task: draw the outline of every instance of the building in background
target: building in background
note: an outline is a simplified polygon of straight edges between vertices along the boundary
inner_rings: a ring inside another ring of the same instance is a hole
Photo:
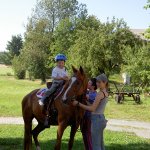
[[[149,40],[144,37],[144,36],[146,29],[130,29],[130,31],[139,37],[143,40],[144,40],[148,41]]]

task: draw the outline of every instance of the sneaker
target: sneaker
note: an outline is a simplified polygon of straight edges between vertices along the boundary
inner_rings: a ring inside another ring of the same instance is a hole
[[[44,105],[43,101],[40,99],[39,101],[39,105],[42,106]]]

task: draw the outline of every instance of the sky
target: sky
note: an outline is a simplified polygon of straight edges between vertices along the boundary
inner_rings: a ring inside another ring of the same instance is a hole
[[[142,8],[146,3],[147,0],[79,0],[79,2],[81,2],[87,5],[88,13],[90,15],[94,15],[103,22],[105,22],[109,16],[110,20],[114,15],[117,18],[123,18],[127,24],[130,28],[139,29],[146,29],[150,24],[150,10],[146,10]],[[12,35],[15,35],[19,34],[23,35],[25,31],[25,25],[27,22],[27,18],[30,16],[32,12],[32,8],[34,8],[36,3],[36,0],[0,0],[0,51],[4,51],[6,48],[7,41],[11,40]]]

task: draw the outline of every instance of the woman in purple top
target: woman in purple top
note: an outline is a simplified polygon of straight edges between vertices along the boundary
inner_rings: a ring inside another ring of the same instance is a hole
[[[82,133],[85,147],[85,150],[92,150],[92,145],[91,130],[91,113],[90,111],[86,111],[83,119],[83,123],[82,126],[83,124]],[[87,97],[87,102],[89,105],[93,104],[94,101],[97,93],[96,90],[97,89],[96,80],[95,78],[91,78],[88,83],[88,89],[86,97]]]

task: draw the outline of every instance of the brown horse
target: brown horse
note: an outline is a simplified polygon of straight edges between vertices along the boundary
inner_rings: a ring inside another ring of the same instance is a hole
[[[68,149],[71,150],[73,146],[74,138],[76,132],[80,124],[84,114],[83,110],[77,107],[72,106],[71,104],[71,100],[75,98],[79,101],[84,101],[83,94],[84,96],[87,89],[87,78],[81,66],[79,70],[75,69],[77,68],[72,67],[74,74],[70,80],[66,83],[61,93],[56,97],[54,101],[54,105],[58,112],[58,118],[57,120],[58,122],[57,139],[55,147],[55,150],[60,150],[61,148],[61,141],[63,133],[67,126],[71,125],[70,139],[68,145]],[[39,105],[37,96],[36,95],[38,89],[33,91],[24,97],[22,103],[22,111],[24,122],[24,150],[31,150],[32,146],[32,135],[36,146],[36,150],[40,150],[40,146],[38,140],[37,136],[38,138],[39,133],[45,129],[44,125],[45,115],[43,114],[43,110],[42,106]],[[32,121],[34,117],[38,121],[38,125],[32,130]],[[51,125],[55,125],[52,122]]]

